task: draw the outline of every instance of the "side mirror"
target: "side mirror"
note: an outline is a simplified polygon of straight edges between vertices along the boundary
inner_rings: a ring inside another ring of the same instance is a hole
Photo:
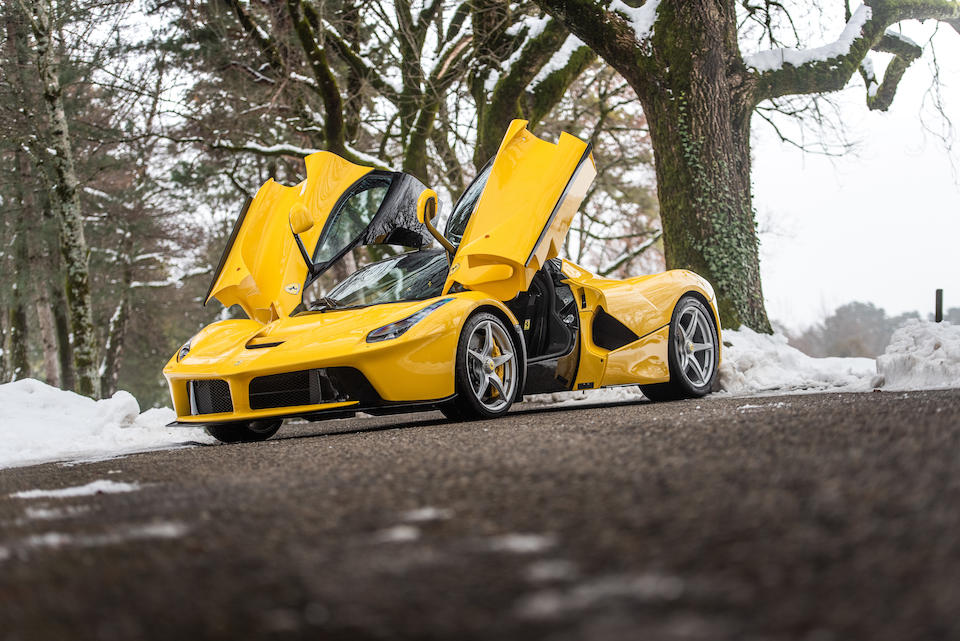
[[[300,203],[296,203],[291,208],[289,214],[289,222],[292,232],[297,235],[304,233],[312,229],[314,225],[312,217],[306,207]]]
[[[306,207],[300,203],[296,203],[291,208],[289,214],[289,223],[295,241],[302,258],[306,265],[310,274],[314,272],[315,267],[299,235],[313,229],[314,223],[312,217]]]
[[[420,195],[417,202],[417,218],[419,222],[425,225],[430,233],[451,256],[455,255],[455,247],[433,226],[432,221],[436,216],[438,212],[438,198],[436,192],[431,189],[426,189]]]
[[[419,196],[417,204],[417,218],[420,223],[426,224],[432,221],[437,216],[437,195],[435,191],[431,189],[426,189]]]

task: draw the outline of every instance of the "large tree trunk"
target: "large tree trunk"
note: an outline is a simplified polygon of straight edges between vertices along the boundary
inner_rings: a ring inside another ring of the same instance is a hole
[[[24,221],[31,221],[30,227],[31,235],[29,239],[25,239],[28,265],[26,271],[30,276],[30,290],[36,311],[44,365],[44,378],[49,385],[60,386],[60,380],[57,353],[56,336],[53,317],[50,307],[49,291],[46,283],[49,271],[43,251],[45,243],[40,241],[46,236],[46,222],[38,207],[34,191],[36,182],[31,171],[31,163],[26,153],[18,152],[17,157],[19,177],[18,189],[21,203],[21,216]],[[22,228],[25,233],[28,226],[24,224]]]
[[[128,249],[123,249],[120,254],[120,260],[122,272],[122,287],[117,304],[108,324],[100,369],[100,378],[101,392],[104,397],[110,397],[117,391],[119,372],[129,318],[131,286],[133,278],[132,271],[132,258]]]
[[[14,380],[31,377],[31,371],[28,352],[28,321],[27,312],[29,305],[29,281],[30,267],[29,263],[28,214],[24,204],[25,187],[18,182],[15,189],[15,200],[12,204],[16,214],[14,218],[12,245],[13,272],[12,279],[11,302],[9,312],[9,333],[8,342],[10,369],[10,380]],[[17,163],[22,159],[22,152],[17,152]]]
[[[728,62],[736,53],[736,24],[732,9],[715,2],[699,1],[662,3],[654,43],[666,71],[658,79],[656,91],[645,90],[640,96],[651,127],[667,268],[688,268],[706,277],[716,288],[720,316],[725,327],[736,328],[743,324],[759,331],[771,332],[764,306],[760,278],[755,216],[752,205],[750,182],[750,115],[754,107],[739,78],[728,74]]]
[[[112,396],[117,390],[120,365],[129,315],[129,305],[126,292],[124,293],[113,314],[109,323],[100,372],[100,378],[101,392],[104,397]]]
[[[16,380],[31,377],[31,372],[28,351],[28,324],[27,311],[29,302],[27,295],[27,277],[29,273],[25,211],[21,201],[14,204],[17,209],[15,220],[12,251],[14,268],[13,285],[11,292],[8,325],[7,348],[9,352],[9,380]]]
[[[97,397],[99,393],[99,378],[96,365],[96,337],[93,322],[89,275],[88,249],[85,239],[78,192],[78,181],[74,167],[73,154],[58,73],[59,69],[51,37],[52,33],[50,9],[47,0],[33,0],[30,4],[36,47],[37,66],[50,127],[50,141],[53,151],[51,162],[55,170],[57,181],[54,195],[60,226],[60,245],[64,261],[66,290],[73,340],[73,352],[77,391],[82,394]]]
[[[13,303],[10,308],[9,315],[8,347],[9,351],[9,381],[30,377],[31,373],[29,363],[27,347],[27,324],[26,307],[19,290],[14,292]]]
[[[62,281],[56,280],[50,283],[50,297],[57,339],[58,356],[61,387],[66,390],[75,389],[75,379],[73,367],[73,355],[69,322],[66,310],[67,306]]]
[[[7,342],[7,329],[6,325],[8,321],[8,309],[4,306],[0,306],[0,383],[8,381],[8,372],[9,374],[8,362],[9,350]]]
[[[560,20],[622,74],[641,99],[651,129],[667,267],[692,269],[707,278],[715,287],[723,326],[737,329],[742,323],[758,331],[770,332],[760,284],[758,249],[750,187],[749,122],[754,104],[751,81],[741,61],[737,41],[734,3],[711,0],[662,0],[658,7],[652,37],[636,33],[626,21],[591,0],[536,0],[541,6]]]

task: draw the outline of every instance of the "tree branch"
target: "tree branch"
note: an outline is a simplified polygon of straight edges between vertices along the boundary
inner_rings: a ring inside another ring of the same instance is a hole
[[[754,69],[753,79],[756,85],[753,92],[754,104],[767,99],[790,95],[837,91],[843,88],[858,69],[870,50],[885,46],[901,47],[885,37],[887,28],[896,23],[910,19],[933,19],[951,22],[960,20],[960,2],[952,0],[866,0],[865,4],[853,13],[839,39],[826,46],[802,50],[785,48],[768,50],[745,57],[745,63]],[[909,63],[905,57],[891,67],[883,83],[887,86],[881,99],[879,88],[873,108],[885,108],[892,99],[898,82]],[[897,53],[898,58],[905,54]]]
[[[324,132],[328,150],[342,155],[346,152],[345,139],[345,127],[343,113],[343,106],[336,80],[329,66],[324,49],[319,43],[313,28],[304,13],[302,0],[287,0],[287,6],[299,40],[306,54],[319,87],[324,106],[325,114]]]
[[[887,30],[873,50],[894,54],[894,58],[890,62],[885,70],[882,82],[878,83],[869,57],[865,57],[860,66],[860,72],[864,79],[867,89],[866,101],[870,110],[886,111],[891,105],[899,83],[906,70],[915,59],[922,55],[923,50],[919,45],[895,32]]]
[[[324,23],[325,37],[331,43],[336,54],[342,61],[352,68],[355,73],[369,83],[383,96],[392,103],[396,105],[399,101],[399,93],[373,69],[367,65],[366,61],[351,48],[331,25]]]
[[[532,94],[529,100],[529,111],[527,115],[531,123],[539,123],[566,93],[572,83],[596,60],[596,53],[587,46],[581,46],[574,51],[564,66],[551,72],[533,87]]]
[[[639,91],[652,86],[654,81],[651,59],[647,49],[639,43],[633,27],[618,11],[609,11],[603,5],[592,0],[536,0],[537,4],[546,12],[566,25],[578,37],[626,78]]]
[[[658,231],[647,240],[636,247],[626,252],[612,262],[599,268],[598,275],[605,277],[612,273],[625,264],[637,257],[656,243],[662,235],[662,231]]]

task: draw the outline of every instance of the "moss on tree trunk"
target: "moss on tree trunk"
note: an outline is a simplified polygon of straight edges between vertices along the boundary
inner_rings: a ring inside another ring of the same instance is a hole
[[[704,2],[662,4],[654,42],[657,60],[656,91],[644,91],[641,98],[651,126],[667,267],[692,269],[709,279],[717,291],[720,316],[725,327],[736,328],[744,324],[758,331],[771,332],[763,303],[755,219],[750,188],[750,116],[754,107],[738,76],[727,73],[728,47],[736,47],[735,17],[720,4]]]

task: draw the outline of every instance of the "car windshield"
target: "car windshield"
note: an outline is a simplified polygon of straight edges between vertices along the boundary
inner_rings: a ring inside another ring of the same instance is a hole
[[[459,198],[448,220],[444,234],[454,245],[458,245],[461,241],[470,217],[474,210],[488,180],[492,167],[492,160],[484,167]]]
[[[422,300],[440,295],[447,276],[449,266],[447,256],[443,250],[423,250],[394,256],[359,269],[333,288],[323,300],[311,302],[310,309],[314,311],[319,309],[364,306],[410,300]]]

